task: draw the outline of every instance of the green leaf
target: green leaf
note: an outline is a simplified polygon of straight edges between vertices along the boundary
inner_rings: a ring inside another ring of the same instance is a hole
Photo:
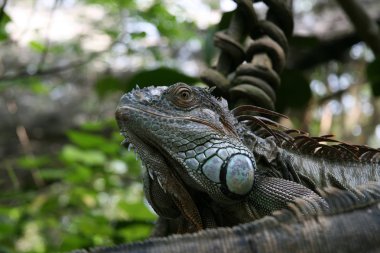
[[[118,37],[119,35],[120,37],[120,31],[119,31],[115,29],[104,29],[103,32],[109,36],[110,36],[112,40],[116,40]]]
[[[33,156],[29,155],[31,156],[26,156],[18,159],[18,163],[22,168],[27,169],[33,169],[38,168],[45,165],[49,163],[50,160],[49,157],[45,156],[38,156],[40,157]]]
[[[67,135],[71,142],[82,148],[87,149],[91,148],[92,149],[97,149],[102,151],[108,154],[115,154],[120,150],[120,146],[119,143],[114,142],[96,134],[87,133],[80,131],[79,131],[72,130],[67,132]]]
[[[61,235],[62,239],[62,241],[59,251],[57,250],[56,252],[62,252],[71,251],[76,249],[85,247],[91,245],[90,238],[92,237],[87,237],[81,236],[81,234],[70,232],[72,233],[65,233]],[[74,225],[71,226],[74,227]]]
[[[117,124],[113,116],[112,118],[100,120],[101,121],[92,121],[86,122],[84,123],[80,126],[81,130],[88,131],[97,131],[99,132],[105,129],[112,128],[116,130],[117,128]]]
[[[178,82],[182,82],[190,84],[200,81],[198,79],[184,74],[174,69],[163,67],[158,69],[150,70],[144,70],[137,73],[128,80],[127,85],[127,92],[133,88],[137,85],[140,87],[146,87],[152,85],[170,85]]]
[[[84,234],[92,237],[96,235],[107,235],[111,234],[112,230],[112,229],[109,223],[106,219],[106,218],[101,216],[91,217],[81,216],[83,217],[81,217],[75,221],[74,221],[78,227],[80,231]]]
[[[117,232],[119,236],[123,238],[123,241],[130,242],[144,239],[148,237],[150,235],[152,228],[151,226],[133,225],[132,225],[125,228],[121,229]]]
[[[138,219],[145,220],[154,220],[158,217],[150,211],[149,211],[147,207],[142,201],[137,203],[129,203],[125,201],[120,201],[118,205],[119,207],[120,208],[124,210],[128,214],[128,218],[132,220],[135,219],[140,220]]]
[[[4,11],[2,14],[2,17],[0,21],[0,41],[2,41],[8,39],[8,33],[7,33],[5,28],[7,24],[11,21],[11,19]]]
[[[50,90],[49,87],[42,82],[38,79],[34,79],[28,87],[35,93],[37,94],[46,95],[48,94]]]
[[[59,169],[55,168],[51,168],[53,169],[44,169],[39,171],[39,175],[44,179],[50,180],[55,179],[59,179],[64,178],[66,171],[64,168]]]
[[[147,33],[146,35],[146,32],[137,32],[129,34],[131,35],[132,39],[140,39],[146,37]]]
[[[105,127],[104,122],[99,122],[101,121],[96,122],[92,121],[90,122],[86,122],[79,127],[83,130],[92,131],[97,131],[101,130]]]
[[[65,179],[69,182],[74,183],[85,183],[89,181],[92,175],[92,170],[84,166],[78,165],[74,166],[76,167],[66,169]]]
[[[0,236],[0,240],[1,240],[8,237],[8,235],[13,234],[15,231],[17,227],[14,225],[17,225],[8,218],[3,216],[0,216],[0,232],[1,230]]]
[[[380,96],[380,56],[379,56],[372,62],[367,65],[367,67],[366,71],[367,77],[370,83],[373,95],[376,97]]]
[[[67,132],[67,135],[71,142],[72,142],[82,148],[99,148],[99,147],[108,143],[108,140],[100,136],[95,134],[87,133],[80,131],[71,130]]]
[[[105,164],[106,160],[105,154],[97,150],[82,150],[74,146],[70,145],[65,145],[61,152],[61,159],[66,162],[75,164],[77,163],[81,163],[90,166],[94,166],[98,165],[101,166]]]
[[[45,47],[42,43],[35,41],[30,41],[29,43],[29,47],[33,50],[38,53],[40,53],[44,52],[46,48]]]

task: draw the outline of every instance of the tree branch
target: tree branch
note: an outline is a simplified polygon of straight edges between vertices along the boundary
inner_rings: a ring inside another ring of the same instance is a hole
[[[90,58],[86,60],[80,60],[71,62],[67,64],[61,66],[57,66],[50,68],[38,70],[37,71],[33,73],[29,73],[28,71],[24,70],[21,71],[13,75],[11,75],[0,77],[0,82],[6,81],[10,81],[25,78],[55,74],[61,72],[79,67],[86,64],[92,60],[94,58]]]
[[[328,40],[319,42],[316,46],[308,50],[303,52],[299,50],[293,53],[292,49],[289,57],[288,66],[290,69],[294,69],[305,70],[310,69],[320,64],[333,60],[343,61],[345,57],[347,50],[357,43],[361,41],[360,37],[355,33],[350,33]]]
[[[288,68],[292,69],[305,70],[310,69],[320,64],[333,60],[344,61],[347,57],[347,51],[354,45],[362,40],[361,36],[355,31],[329,40],[321,41],[314,47],[310,49],[303,51],[298,50],[293,52],[294,51],[290,50],[291,54],[289,58],[288,64]],[[380,27],[380,19],[375,21],[377,26]],[[297,48],[297,43],[293,47]]]
[[[367,45],[370,47],[375,55],[380,55],[380,31],[378,26],[375,22],[355,0],[336,0],[349,18],[354,27],[355,27],[356,31]]]

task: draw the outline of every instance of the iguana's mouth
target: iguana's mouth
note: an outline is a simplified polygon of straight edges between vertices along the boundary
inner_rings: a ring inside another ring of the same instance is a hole
[[[120,133],[126,138],[122,143],[124,147],[125,146],[129,148],[132,146],[135,150],[137,154],[144,162],[149,159],[149,153],[153,152],[158,155],[169,165],[173,164],[175,162],[162,146],[153,139],[148,137],[143,127],[140,128],[127,124],[132,120],[129,115],[128,111],[132,110],[140,113],[144,113],[157,116],[164,118],[179,118],[143,109],[129,106],[122,106],[117,109],[116,114],[116,118],[120,129]],[[152,173],[149,174],[152,176]]]

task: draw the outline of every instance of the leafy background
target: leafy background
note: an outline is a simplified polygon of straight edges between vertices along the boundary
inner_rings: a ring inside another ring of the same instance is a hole
[[[214,31],[226,26],[229,14],[235,7],[233,1],[115,0],[3,0],[0,24],[0,252],[54,252],[134,241],[146,238],[152,229],[156,217],[144,200],[141,182],[141,165],[132,152],[120,146],[122,140],[113,117],[120,96],[136,85],[165,85],[180,81],[201,85],[197,77],[201,70],[215,62],[217,52],[211,43]],[[294,1],[295,35],[292,39],[288,67],[283,74],[277,108],[293,120],[282,123],[311,132],[314,136],[333,132],[339,139],[358,144],[369,144],[378,148],[380,142],[379,103],[376,97],[380,95],[380,62],[357,36],[338,6],[330,1]],[[375,1],[362,1],[373,19],[379,20],[380,4]],[[318,48],[334,41],[338,48],[330,52]],[[351,38],[349,46],[339,46],[339,38]],[[265,13],[265,6],[259,3],[254,5],[260,13]],[[227,13],[220,23],[223,12]]]

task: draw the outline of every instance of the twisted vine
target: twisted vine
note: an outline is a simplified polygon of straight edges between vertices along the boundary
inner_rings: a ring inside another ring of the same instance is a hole
[[[201,78],[208,86],[216,86],[219,93],[230,101],[235,106],[242,104],[251,104],[273,110],[275,106],[276,98],[276,91],[280,85],[280,80],[279,75],[282,71],[286,63],[288,48],[288,44],[287,37],[291,36],[293,29],[293,21],[291,9],[291,1],[267,0],[262,0],[268,7],[268,11],[264,20],[258,20],[253,4],[251,0],[235,0],[237,7],[228,27],[226,30],[217,32],[214,36],[214,44],[221,50],[219,58],[215,67],[206,70],[201,74]]]

